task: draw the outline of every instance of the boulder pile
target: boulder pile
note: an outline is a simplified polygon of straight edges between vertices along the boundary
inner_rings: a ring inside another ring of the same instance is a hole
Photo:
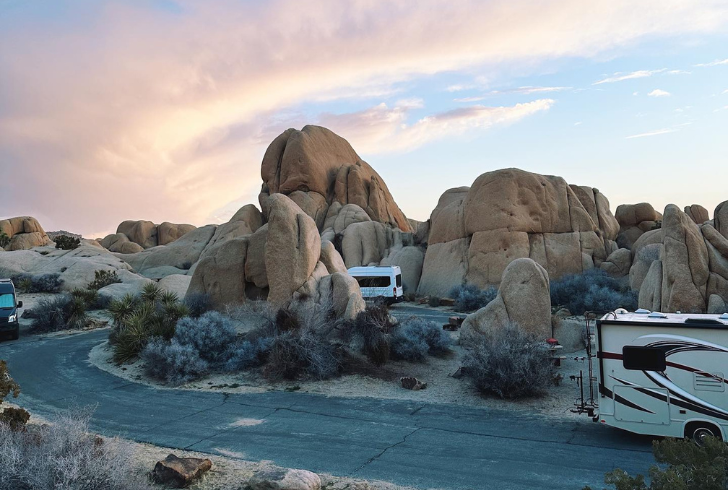
[[[427,248],[418,293],[422,295],[446,296],[453,287],[464,283],[473,284],[482,288],[500,283],[503,272],[510,263],[519,258],[530,258],[545,268],[551,278],[557,278],[570,273],[579,273],[599,265],[617,249],[616,238],[620,227],[610,210],[607,198],[596,189],[583,186],[570,185],[560,177],[540,175],[517,169],[505,169],[486,173],[477,178],[471,187],[462,187],[448,190],[443,194],[431,215]]]
[[[157,225],[150,221],[138,220],[127,220],[118,225],[116,233],[108,235],[100,241],[101,245],[113,252],[126,253],[136,253],[142,250],[162,245],[168,245],[197,228],[191,224],[175,224],[167,222]]]
[[[11,251],[22,250],[28,250],[34,247],[45,246],[51,244],[51,240],[43,229],[39,222],[35,218],[28,216],[18,217],[0,220],[0,234],[4,234],[10,240],[1,250]]]

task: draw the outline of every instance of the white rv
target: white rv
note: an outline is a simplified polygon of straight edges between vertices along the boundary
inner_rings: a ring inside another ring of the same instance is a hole
[[[356,279],[359,284],[364,299],[381,300],[391,304],[392,303],[402,301],[403,297],[403,292],[401,270],[399,266],[374,266],[372,267],[355,267],[348,269],[348,273]]]
[[[728,381],[728,315],[688,314],[666,314],[642,310],[632,313],[617,309],[596,322],[596,340],[598,368],[598,412],[594,417],[595,421],[636,433],[661,436],[694,438],[698,443],[708,434],[728,440],[728,393],[725,386]]]

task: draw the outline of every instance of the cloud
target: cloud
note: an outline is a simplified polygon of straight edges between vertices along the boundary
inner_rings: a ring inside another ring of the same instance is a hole
[[[643,40],[717,31],[728,22],[728,6],[721,2],[704,2],[699,9],[690,0],[619,0],[586,4],[580,0],[547,3],[468,0],[446,3],[428,0],[412,5],[379,1],[354,2],[274,0],[263,2],[169,0],[165,3],[100,0],[92,4],[58,0],[52,9],[34,2],[4,2],[0,8],[0,160],[4,174],[0,182],[4,215],[36,214],[46,227],[82,232],[112,228],[124,218],[201,223],[221,217],[228,203],[254,197],[260,185],[260,159],[282,112],[300,111],[305,103],[398,93],[408,99],[407,84],[442,72],[462,77],[478,68],[489,72],[517,64],[534,71],[544,63],[561,58],[613,56]],[[531,105],[500,108],[469,107],[448,116],[443,112],[400,129],[406,144],[398,145],[385,137],[388,149],[424,144],[438,129],[451,136],[516,118],[519,111],[535,110]]]
[[[672,95],[668,92],[660,89],[655,89],[650,92],[647,95],[651,97],[666,97]]]
[[[625,139],[630,139],[646,137],[670,133],[678,131],[677,129],[671,128],[665,128],[643,133],[637,134],[625,137]]]
[[[728,89],[727,89],[723,91],[722,94],[728,94]]]
[[[370,154],[410,151],[430,142],[446,138],[464,136],[496,126],[512,124],[526,117],[549,109],[555,102],[551,99],[540,99],[535,101],[511,106],[489,107],[478,105],[437,113],[422,118],[411,124],[406,123],[410,107],[399,105],[391,108],[383,103],[365,110],[352,113],[338,114],[325,113],[319,116],[318,123],[333,130],[339,134],[343,134],[358,151]]]
[[[615,73],[614,75],[592,83],[592,85],[597,85],[607,83],[614,83],[626,80],[650,77],[655,74],[665,72],[667,69],[660,69],[658,70],[641,70],[628,73]]]
[[[696,67],[709,67],[721,65],[728,65],[728,59],[723,59],[725,60],[717,60],[707,63],[693,65]]]
[[[475,102],[484,100],[491,96],[513,94],[529,95],[534,94],[546,93],[564,91],[573,89],[570,87],[536,87],[526,86],[511,89],[493,90],[482,96],[478,96],[454,99],[455,102]]]

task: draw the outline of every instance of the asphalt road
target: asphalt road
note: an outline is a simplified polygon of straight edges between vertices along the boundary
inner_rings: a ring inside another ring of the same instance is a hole
[[[580,489],[586,484],[603,489],[603,474],[617,466],[632,473],[645,472],[652,461],[650,440],[595,424],[588,420],[562,421],[524,413],[390,400],[333,398],[300,393],[275,392],[245,395],[159,389],[125,381],[96,368],[88,362],[89,349],[106,339],[107,330],[52,338],[30,337],[0,343],[0,358],[5,359],[23,391],[17,402],[32,412],[47,417],[70,407],[95,405],[92,429],[106,435],[117,435],[162,446],[231,455],[250,460],[270,460],[278,465],[359,478],[383,480],[423,488],[472,489]]]

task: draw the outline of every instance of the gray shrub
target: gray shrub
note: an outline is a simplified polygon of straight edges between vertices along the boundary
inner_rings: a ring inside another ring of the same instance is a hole
[[[462,373],[471,379],[478,390],[485,394],[494,394],[502,398],[515,399],[539,396],[544,395],[549,386],[553,384],[555,369],[551,355],[546,344],[535,336],[524,332],[515,325],[509,325],[504,328],[486,335],[469,349],[463,360]]]
[[[452,343],[450,336],[437,323],[417,318],[412,318],[404,321],[396,328],[391,336],[391,358],[415,362],[423,362],[428,355],[442,355],[450,350]]]
[[[230,347],[235,343],[237,336],[236,331],[230,319],[214,311],[210,311],[197,318],[185,317],[178,321],[176,327],[173,339],[181,345],[194,348],[202,359],[211,363],[217,363],[224,362]]]
[[[81,413],[58,416],[50,425],[28,427],[26,431],[13,431],[6,425],[0,422],[0,489],[35,490],[132,490],[150,489],[146,479],[135,472],[133,456],[134,449],[131,443],[115,438],[102,440],[89,433],[89,415]]]
[[[481,289],[473,285],[461,285],[453,288],[450,293],[450,297],[456,302],[454,306],[457,311],[466,312],[475,311],[484,307],[489,303],[496,298],[498,291],[496,287],[490,287],[485,289]]]
[[[200,357],[199,352],[191,345],[180,344],[175,338],[170,342],[156,336],[150,340],[140,354],[144,364],[145,373],[151,377],[164,381],[172,385],[179,385],[197,379],[207,373],[210,368],[210,364]]]

